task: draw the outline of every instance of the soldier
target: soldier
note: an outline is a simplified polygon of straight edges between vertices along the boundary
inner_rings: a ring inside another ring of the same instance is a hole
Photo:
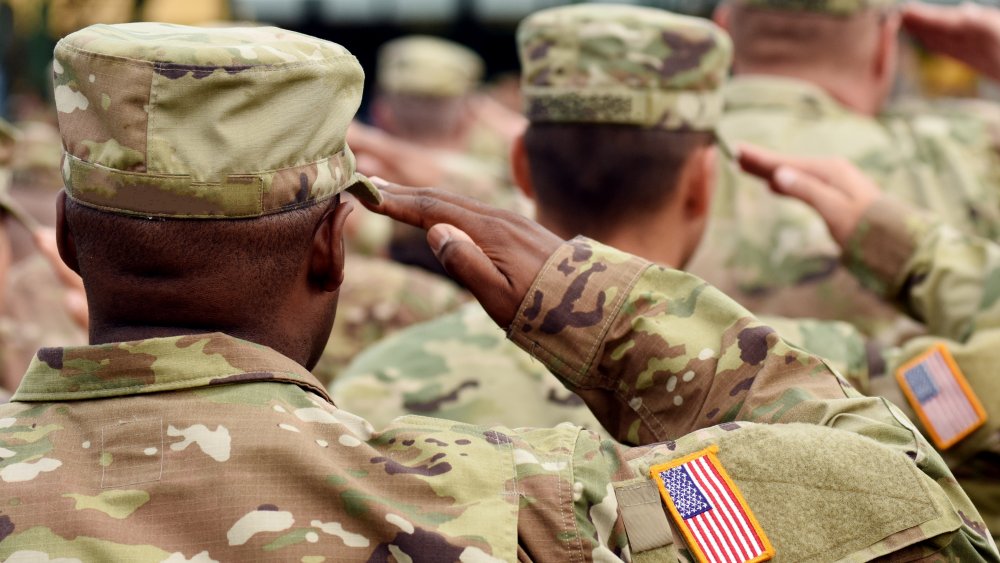
[[[85,278],[90,304],[92,346],[41,350],[11,403],[0,406],[1,556],[8,561],[82,557],[104,560],[346,560],[431,559],[472,561],[654,559],[728,561],[835,559],[1000,560],[975,511],[939,457],[896,409],[881,400],[861,397],[818,359],[792,347],[739,306],[700,280],[581,238],[567,242],[527,219],[449,193],[383,185],[381,193],[356,171],[343,134],[360,98],[363,71],[341,46],[273,28],[211,30],[143,23],[88,28],[65,38],[56,48],[56,86],[66,163],[66,191],[59,201],[61,254]],[[376,433],[366,421],[335,407],[308,371],[326,340],[344,270],[343,227],[351,206],[338,199],[348,189],[376,210],[426,229],[430,245],[448,271],[474,290],[491,317],[583,397],[622,446],[575,427],[527,429],[484,428],[425,418],[402,419]],[[672,392],[664,392],[663,376],[690,371],[696,375]]]
[[[731,141],[746,141],[790,154],[844,157],[858,165],[890,194],[937,213],[950,223],[990,236],[996,231],[1000,209],[998,190],[976,172],[988,173],[954,137],[943,119],[920,129],[887,127],[876,119],[894,77],[896,37],[900,19],[890,0],[735,0],[721,5],[715,18],[729,31],[735,44],[734,78],[726,88],[721,134]],[[839,251],[817,214],[799,202],[776,197],[756,179],[723,168],[706,235],[689,268],[758,313],[846,320],[887,344],[923,330],[866,290],[838,262]]]
[[[748,171],[770,181],[779,193],[797,198],[817,210],[845,252],[845,262],[864,284],[928,326],[930,335],[912,339],[899,348],[882,351],[882,365],[860,389],[867,394],[883,396],[904,407],[911,419],[920,420],[923,432],[932,438],[995,534],[1000,527],[1000,469],[994,460],[1000,452],[1000,389],[995,378],[1000,330],[1000,308],[997,304],[1000,249],[994,242],[972,237],[891,197],[881,195],[877,187],[849,164],[819,159],[782,157],[747,146],[741,152],[741,162]],[[947,401],[948,409],[935,410]]]
[[[660,14],[645,21],[648,12],[595,6],[594,13],[605,11],[609,26],[572,28],[574,21],[542,16],[527,19],[520,27],[518,41],[530,126],[512,150],[515,177],[524,192],[538,201],[538,222],[566,239],[581,234],[666,266],[682,267],[699,242],[711,200],[717,159],[713,131],[720,117],[721,91],[731,61],[731,46],[723,31],[703,21]],[[598,431],[599,425],[580,399],[566,389],[540,364],[508,341],[477,303],[450,315],[411,328],[363,353],[329,388],[336,401],[379,426],[407,413],[445,418],[478,425],[551,426],[567,421]],[[783,337],[829,359],[841,360],[837,366],[849,379],[867,377],[864,339],[850,325],[814,322],[785,322],[778,328]],[[675,119],[665,122],[651,121],[661,115],[595,113],[591,106],[575,103],[582,97],[597,96],[611,89],[625,96],[646,96]],[[630,42],[616,38],[622,27],[637,26],[644,32]],[[664,33],[674,42],[645,42],[646,35]],[[649,59],[657,55],[658,62],[638,68],[629,61]],[[580,61],[578,67],[567,67],[567,61]]]
[[[505,208],[525,212],[507,177],[509,144],[479,119],[477,109],[485,103],[476,95],[484,70],[483,60],[470,49],[447,40],[426,36],[407,36],[387,43],[379,50],[375,97],[371,114],[375,125],[388,134],[388,138],[360,125],[353,126],[348,138],[359,156],[359,170],[398,182],[414,185],[434,185]],[[426,244],[421,232],[401,225],[394,225],[390,243],[390,255],[397,261],[418,266],[439,274],[443,273]]]
[[[21,134],[14,148],[13,169],[10,198],[22,210],[13,216],[25,220],[6,229],[12,243],[14,261],[9,271],[8,282],[4,287],[7,305],[0,318],[0,344],[3,360],[0,370],[0,385],[10,391],[15,389],[38,348],[59,345],[81,345],[87,343],[85,303],[79,277],[64,266],[55,253],[55,198],[62,185],[60,170],[61,142],[58,131],[54,126],[39,122],[19,123]]]

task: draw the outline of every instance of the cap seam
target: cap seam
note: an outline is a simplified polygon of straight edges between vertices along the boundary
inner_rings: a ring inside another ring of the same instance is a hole
[[[157,178],[169,180],[177,180],[193,177],[189,174],[176,174],[149,172],[139,172],[122,170],[86,160],[67,152],[66,155],[84,164],[100,168],[111,173],[146,178]],[[347,144],[345,148],[329,155],[315,160],[278,168],[228,174],[224,178],[242,178],[255,177],[262,174],[273,174],[293,169],[315,165],[341,155],[346,155]],[[191,180],[190,184],[207,186],[222,185],[224,181],[215,182],[199,180]]]
[[[69,43],[57,45],[56,49],[63,48],[86,57],[105,60],[112,63],[123,65],[134,63],[143,66],[154,67],[158,64],[172,65],[178,67],[202,66],[206,67],[229,68],[240,65],[191,65],[169,61],[149,60],[117,55],[111,55],[85,50]],[[272,70],[312,66],[320,62],[332,62],[342,59],[350,59],[357,60],[355,55],[348,53],[321,58],[320,60],[301,61],[266,64],[250,65],[242,72],[268,72]]]
[[[174,220],[201,219],[208,220],[224,220],[253,219],[275,214],[297,210],[317,205],[334,197],[341,192],[336,192],[301,202],[295,202],[288,205],[271,209],[261,209],[253,214],[241,214],[237,215],[225,214],[171,214],[153,211],[144,212],[124,209],[97,204],[74,196],[68,188],[67,194],[75,203],[104,212],[138,218],[152,218]]]

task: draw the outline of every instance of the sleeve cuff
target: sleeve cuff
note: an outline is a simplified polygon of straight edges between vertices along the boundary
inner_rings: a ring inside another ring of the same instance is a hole
[[[858,226],[848,241],[844,253],[844,263],[866,287],[886,297],[894,299],[907,277],[907,266],[924,236],[933,226],[933,221],[914,208],[900,201],[887,197],[882,197],[874,202],[865,212]]]
[[[569,384],[585,389],[597,386],[599,378],[594,373],[595,360],[605,336],[619,314],[637,280],[650,265],[647,261],[583,237],[578,237],[565,243],[549,258],[526,295],[508,332],[508,338],[540,361]]]

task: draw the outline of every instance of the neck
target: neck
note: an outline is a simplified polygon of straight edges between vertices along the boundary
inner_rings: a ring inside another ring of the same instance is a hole
[[[689,240],[690,236],[684,229],[677,226],[684,223],[671,216],[657,215],[646,220],[636,221],[626,226],[619,226],[611,231],[598,235],[588,232],[576,232],[563,226],[540,207],[537,212],[537,222],[564,238],[570,238],[581,234],[595,239],[600,242],[666,267],[681,268],[690,256],[688,249],[694,247]]]
[[[796,65],[755,65],[751,63],[741,62],[734,66],[734,74],[738,76],[756,75],[777,76],[795,79],[815,85],[847,108],[857,113],[870,116],[876,115],[881,107],[881,100],[872,86],[865,87],[861,78],[834,71],[820,65],[815,67],[807,68]]]

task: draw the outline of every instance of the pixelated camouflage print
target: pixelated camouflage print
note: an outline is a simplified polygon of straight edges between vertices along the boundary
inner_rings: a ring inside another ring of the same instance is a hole
[[[1000,471],[992,461],[1000,452],[1000,393],[994,375],[1000,337],[1000,247],[990,240],[971,236],[896,201],[886,198],[873,205],[865,215],[849,246],[848,264],[874,288],[909,312],[927,323],[929,335],[908,341],[899,348],[885,351],[885,371],[888,377],[872,378],[869,392],[890,398],[916,419],[894,376],[899,366],[939,343],[944,343],[987,413],[987,423],[944,453],[944,457],[986,520],[988,527],[995,535],[1000,527],[1000,504],[996,500],[1000,485]]]
[[[687,267],[758,314],[848,321],[885,346],[895,344],[924,331],[920,326],[866,289],[840,264],[840,251],[818,214],[803,203],[771,193],[766,184],[736,171],[731,163],[722,163],[705,236]],[[956,169],[977,170],[963,144],[945,134],[914,136],[913,128],[889,128],[874,119],[848,110],[814,85],[785,77],[735,77],[726,88],[727,109],[719,130],[729,140],[753,143],[789,154],[844,157],[857,165],[888,193],[923,208],[934,210],[951,223],[968,226],[988,236],[1000,223],[990,219],[996,216],[999,192],[972,175],[956,175]],[[949,156],[947,162],[926,155],[931,146],[939,157]],[[983,221],[969,222],[968,217],[980,217]]]
[[[517,39],[522,68],[522,83],[527,117],[533,122],[618,123],[666,129],[712,130],[718,121],[722,102],[718,91],[728,72],[733,48],[725,32],[706,20],[677,15],[658,9],[633,6],[580,6],[544,9],[528,17],[519,26]]]
[[[318,363],[311,372],[325,385],[330,385],[355,356],[373,344],[409,326],[433,319],[457,308],[471,297],[449,280],[414,268],[401,265],[384,259],[353,255],[348,258],[344,282],[341,287],[336,320],[328,342]]]

